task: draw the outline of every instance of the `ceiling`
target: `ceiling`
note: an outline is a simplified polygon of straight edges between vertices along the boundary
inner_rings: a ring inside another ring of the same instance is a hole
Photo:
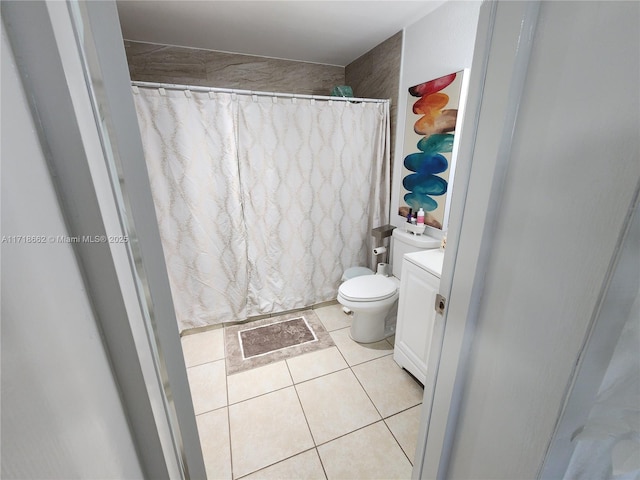
[[[345,66],[402,29],[443,4],[445,0],[333,1],[252,1],[130,0],[120,0],[117,5],[124,38],[129,40],[222,51],[334,65]]]

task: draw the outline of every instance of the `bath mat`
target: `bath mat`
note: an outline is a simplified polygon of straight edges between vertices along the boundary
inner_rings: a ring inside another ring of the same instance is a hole
[[[297,345],[300,345],[318,340],[304,317],[297,317],[292,319],[280,321],[266,325],[247,328],[238,332],[242,356],[245,360],[249,358],[260,356]]]
[[[226,326],[224,330],[227,375],[237,373],[303,354],[330,347],[335,344],[313,310],[305,310],[273,317],[266,318],[246,323]]]

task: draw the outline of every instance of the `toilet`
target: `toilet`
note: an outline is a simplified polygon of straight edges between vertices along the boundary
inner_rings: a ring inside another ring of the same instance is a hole
[[[364,267],[353,267],[347,270],[342,278],[346,280],[339,286],[337,301],[353,313],[350,335],[353,340],[359,343],[374,343],[394,334],[395,321],[393,327],[386,327],[390,322],[388,316],[397,313],[397,302],[399,293],[403,254],[440,247],[440,240],[424,235],[414,235],[399,228],[393,229],[391,246],[392,258],[392,270],[393,276],[388,277],[378,274]]]

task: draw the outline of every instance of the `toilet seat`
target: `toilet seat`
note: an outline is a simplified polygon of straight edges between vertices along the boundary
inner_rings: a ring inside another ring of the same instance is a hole
[[[386,299],[394,296],[397,291],[397,285],[388,278],[381,275],[366,275],[353,278],[343,283],[339,288],[339,293],[344,299],[354,302],[372,302]]]

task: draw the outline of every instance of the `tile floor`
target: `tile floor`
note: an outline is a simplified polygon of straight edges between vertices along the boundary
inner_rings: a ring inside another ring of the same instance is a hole
[[[320,307],[315,311],[337,346],[228,376],[225,374],[223,330],[217,329],[182,337],[182,342],[208,479],[409,479],[411,474],[423,393],[422,387],[392,360],[393,344],[391,339],[364,346],[349,339],[350,320],[342,311],[339,304]]]

